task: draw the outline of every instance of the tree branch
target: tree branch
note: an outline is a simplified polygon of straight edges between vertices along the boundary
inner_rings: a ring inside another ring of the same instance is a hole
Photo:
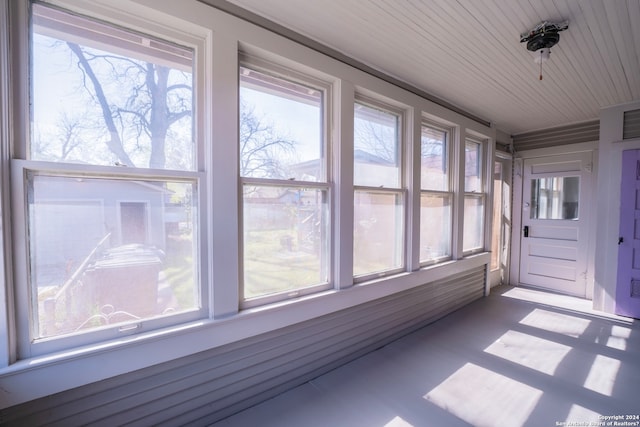
[[[100,106],[105,123],[110,135],[110,139],[106,143],[110,151],[124,164],[130,166],[134,166],[132,161],[124,150],[118,131],[112,116],[112,113],[101,85],[91,66],[85,56],[81,48],[76,43],[67,42],[68,46],[78,59],[79,64],[85,75],[89,77],[94,89],[96,97]]]

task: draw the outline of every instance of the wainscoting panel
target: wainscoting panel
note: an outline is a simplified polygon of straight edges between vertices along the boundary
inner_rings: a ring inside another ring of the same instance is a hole
[[[68,426],[89,424],[93,426],[134,425],[207,425],[295,387],[436,320],[483,296],[485,283],[486,265],[380,299],[204,352],[8,408],[0,412],[0,424],[11,426],[39,425]]]

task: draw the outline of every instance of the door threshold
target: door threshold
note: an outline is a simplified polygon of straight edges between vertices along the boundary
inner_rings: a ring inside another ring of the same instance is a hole
[[[545,289],[523,285],[514,286],[512,285],[500,285],[493,293],[499,294],[500,296],[505,297],[543,304],[583,313],[625,322],[632,322],[633,319],[602,311],[597,310],[593,308],[593,301],[585,298],[560,293]]]

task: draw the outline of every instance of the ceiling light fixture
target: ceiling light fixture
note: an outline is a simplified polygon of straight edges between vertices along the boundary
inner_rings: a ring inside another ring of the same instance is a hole
[[[527,42],[527,50],[531,51],[535,53],[534,61],[540,64],[540,71],[539,80],[542,80],[542,63],[547,61],[550,56],[550,48],[557,44],[560,39],[559,32],[568,29],[568,21],[556,23],[544,21],[537,25],[531,30],[520,35],[520,43]]]

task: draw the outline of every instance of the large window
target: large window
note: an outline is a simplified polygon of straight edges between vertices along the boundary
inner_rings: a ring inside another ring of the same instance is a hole
[[[485,190],[484,167],[484,153],[485,143],[481,141],[470,139],[465,140],[465,151],[464,168],[465,172],[464,191],[464,213],[463,236],[463,252],[468,253],[480,251],[484,248],[484,236]]]
[[[450,258],[451,254],[452,224],[452,207],[453,194],[451,190],[450,176],[449,131],[431,124],[423,123],[421,134],[421,162],[420,169],[421,173],[420,216],[420,260],[422,264]]]
[[[461,258],[484,250],[484,213],[489,194],[482,173],[492,149],[478,136],[496,132],[455,112],[433,107],[418,95],[266,30],[193,0],[178,2],[59,0],[0,0],[0,33],[0,291],[0,380],[12,405],[238,343],[371,302],[392,299],[397,292],[416,289],[448,275],[478,268],[489,260],[488,255]],[[536,190],[538,217],[571,217],[570,200],[578,185],[570,180],[540,183]],[[473,139],[459,141],[457,128]]]
[[[401,269],[404,264],[404,206],[401,131],[401,114],[372,102],[359,101],[355,104],[354,115],[354,242],[353,271],[355,277],[368,277],[374,274],[383,274]]]
[[[303,76],[294,79],[281,77],[284,72],[272,66],[257,66],[258,60],[244,62],[240,69],[240,123],[239,150],[243,203],[243,276],[242,297],[244,305],[285,298],[328,287],[329,279],[329,193],[325,123],[326,90],[321,84]]]
[[[200,315],[203,300],[199,285],[199,194],[200,176],[196,169],[198,153],[194,141],[193,50],[41,5],[34,3],[32,34],[32,86],[31,137],[28,145],[15,150],[24,157],[13,162],[16,218],[25,218],[17,224],[16,243],[24,248],[18,252],[18,298],[27,309],[19,318],[22,354],[37,353],[53,338],[86,341],[107,334],[139,330]]]

